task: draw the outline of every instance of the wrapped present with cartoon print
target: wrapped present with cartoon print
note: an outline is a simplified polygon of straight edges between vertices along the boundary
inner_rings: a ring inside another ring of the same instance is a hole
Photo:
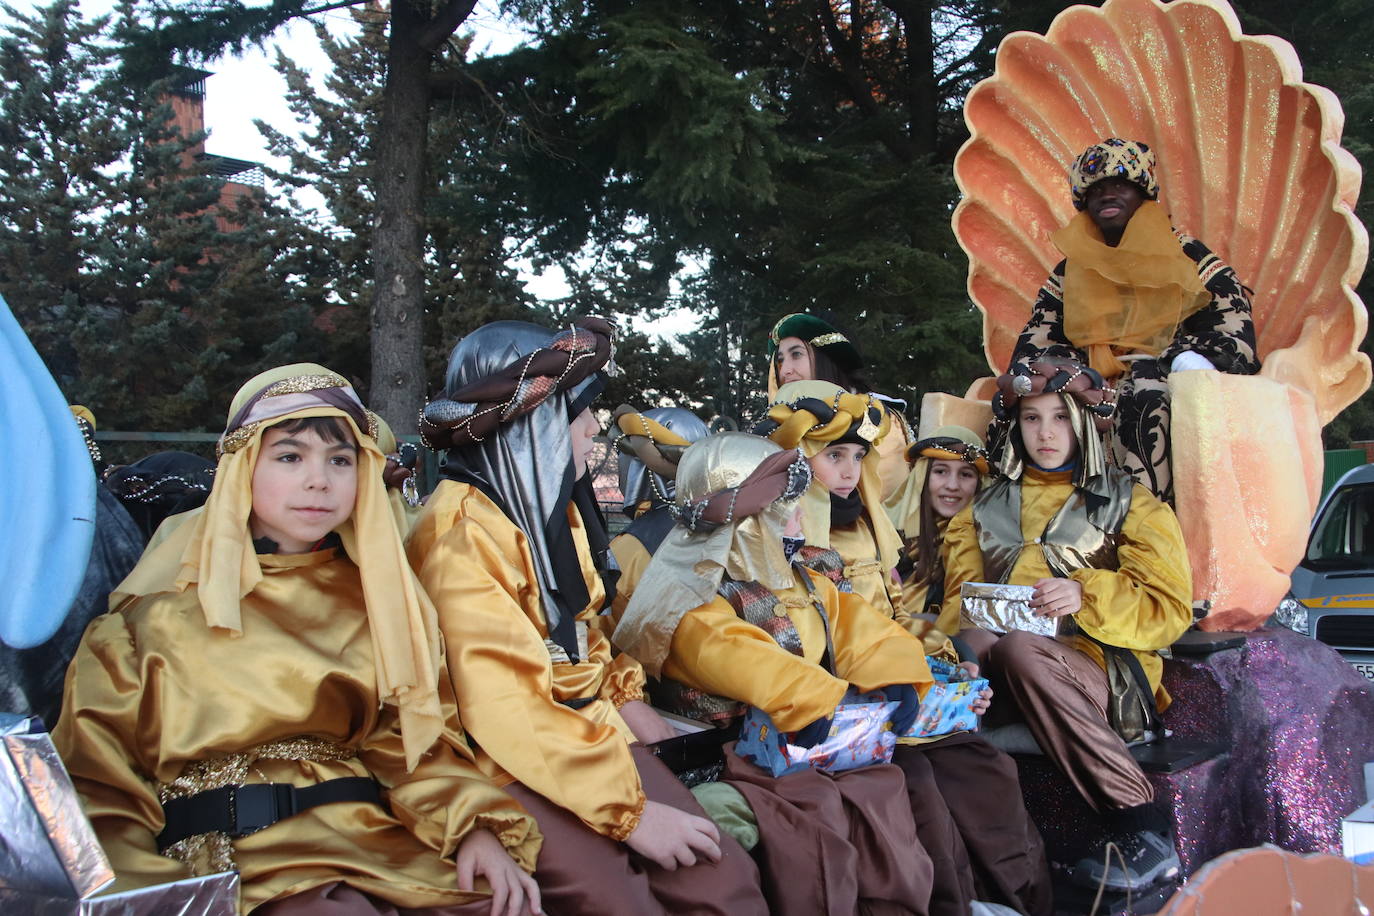
[[[880,693],[861,695],[851,691],[836,709],[829,735],[813,747],[805,748],[790,744],[785,733],[778,730],[770,717],[759,709],[751,707],[744,718],[735,753],[776,777],[810,768],[832,773],[855,769],[873,764],[890,762],[896,742],[889,720],[897,704],[885,701]]]
[[[990,683],[984,678],[970,677],[965,669],[939,658],[929,657],[928,662],[935,682],[922,700],[919,712],[912,726],[900,737],[903,742],[918,738],[928,738],[963,731],[972,731],[978,729],[979,719],[972,707],[973,702]]]

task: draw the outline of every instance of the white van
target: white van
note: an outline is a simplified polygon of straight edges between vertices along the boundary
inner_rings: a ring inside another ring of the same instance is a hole
[[[1317,512],[1304,558],[1292,575],[1291,592],[1278,606],[1272,621],[1331,645],[1367,678],[1374,681],[1374,464],[1367,464],[1348,471],[1336,483]]]

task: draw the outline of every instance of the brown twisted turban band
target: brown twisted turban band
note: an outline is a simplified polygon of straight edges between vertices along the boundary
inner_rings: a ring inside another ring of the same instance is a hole
[[[999,423],[1011,423],[1016,417],[1016,408],[1021,398],[1032,397],[1047,393],[1060,393],[1073,396],[1091,414],[1098,429],[1103,431],[1109,427],[1116,410],[1117,390],[1107,385],[1101,374],[1075,360],[1059,358],[1032,361],[1028,367],[1014,367],[1013,372],[1000,376],[997,380],[998,390],[991,401],[994,415]]]
[[[672,511],[679,524],[693,532],[708,532],[756,514],[777,501],[799,499],[811,484],[812,472],[808,461],[796,449],[787,449],[768,456],[737,486],[716,491],[704,497],[674,505]]]
[[[554,394],[574,387],[602,368],[612,357],[615,326],[598,316],[575,319],[570,328],[556,335],[548,346],[531,352],[500,370],[426,404],[420,418],[419,431],[425,445],[436,450],[460,447],[481,441],[504,423],[529,413]]]
[[[612,415],[611,424],[612,443],[617,450],[639,460],[651,471],[665,478],[675,478],[677,465],[684,450],[692,443],[671,430],[628,405],[620,405]]]

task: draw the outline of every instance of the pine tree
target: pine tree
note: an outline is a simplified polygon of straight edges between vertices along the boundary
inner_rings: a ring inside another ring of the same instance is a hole
[[[7,194],[0,215],[0,286],[70,399],[88,404],[106,429],[218,429],[224,406],[246,374],[317,353],[309,305],[295,295],[300,284],[279,252],[293,248],[294,224],[265,196],[245,199],[231,215],[218,204],[222,185],[192,153],[203,137],[181,136],[173,129],[169,99],[180,87],[175,78],[141,86],[116,73],[109,33],[134,15],[132,3],[122,5],[115,21],[82,22],[73,4],[63,0],[27,19],[17,16],[4,33],[5,151],[0,168]],[[39,103],[20,104],[36,85]]]

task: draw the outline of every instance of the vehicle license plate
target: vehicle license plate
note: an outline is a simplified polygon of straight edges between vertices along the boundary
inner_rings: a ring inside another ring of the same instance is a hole
[[[1374,681],[1374,663],[1355,662],[1351,662],[1352,666],[1358,671],[1367,679]]]

